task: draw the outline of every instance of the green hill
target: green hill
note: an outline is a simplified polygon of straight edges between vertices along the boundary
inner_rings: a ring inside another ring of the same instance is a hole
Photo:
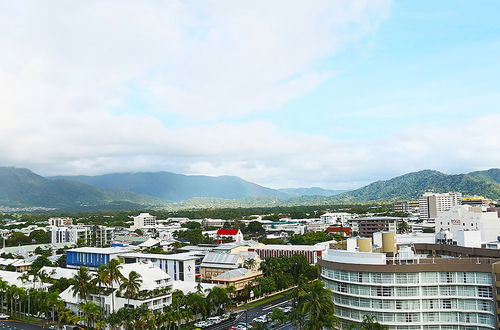
[[[108,203],[120,201],[141,204],[153,205],[158,203],[158,200],[149,196],[140,195],[127,191],[108,191],[77,182],[62,180],[50,180],[38,175],[27,169],[8,167],[0,167],[0,205],[11,207],[28,207],[32,206],[53,207],[57,208],[64,207],[91,205],[103,205]]]
[[[375,182],[358,189],[340,194],[332,197],[332,201],[351,202],[386,201],[410,199],[416,199],[425,191],[443,192],[454,191],[462,192],[465,195],[481,195],[486,197],[495,199],[500,198],[500,184],[496,182],[488,180],[483,176],[468,174],[448,175],[438,171],[428,170],[415,172],[396,177],[389,180]]]
[[[233,199],[238,199],[256,197],[274,197],[285,198],[290,196],[285,193],[249,182],[234,176],[223,176],[215,177],[199,175],[185,175],[168,172],[141,172],[137,173],[122,173],[108,174],[96,176],[65,176],[53,177],[57,179],[65,179],[90,185],[102,189],[115,189],[126,190],[141,194],[147,194],[156,197],[165,201],[182,201],[198,197]]]
[[[492,169],[481,171],[470,172],[469,175],[482,179],[500,184],[500,169],[496,168],[492,168]]]

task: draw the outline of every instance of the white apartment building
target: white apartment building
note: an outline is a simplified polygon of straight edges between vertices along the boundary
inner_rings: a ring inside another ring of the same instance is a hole
[[[376,321],[390,329],[441,329],[466,330],[497,329],[496,310],[497,306],[495,280],[495,274],[500,268],[499,259],[493,260],[489,258],[417,258],[411,249],[400,249],[396,259],[386,257],[386,253],[353,252],[338,250],[330,250],[318,263],[320,267],[320,277],[326,287],[332,290],[336,316],[340,319],[342,328],[353,322],[360,323],[366,315],[375,317]],[[429,251],[419,251],[426,254]]]
[[[54,226],[50,226],[46,228],[51,232],[51,243],[69,243],[76,244],[81,242],[87,245],[102,247],[111,245],[114,234],[114,227],[86,225],[73,225],[64,227]]]
[[[348,220],[355,218],[355,215],[350,213],[344,212],[336,212],[334,213],[326,213],[320,216],[321,222],[328,224],[334,224],[344,226],[347,224]]]
[[[453,207],[449,210],[441,213],[435,221],[436,234],[442,231],[449,231],[455,244],[472,247],[481,247],[481,243],[497,241],[500,236],[500,219],[497,212],[487,212],[487,207],[483,206],[458,205]],[[471,236],[471,239],[467,240],[467,236]]]
[[[119,256],[124,259],[125,264],[134,263],[150,263],[166,272],[174,281],[185,281],[194,282],[196,279],[195,269],[196,267],[195,263],[198,258],[191,253],[165,254],[156,254],[134,253],[126,253]]]
[[[90,300],[102,308],[105,314],[107,315],[121,308],[129,306],[135,308],[145,304],[151,311],[161,311],[165,307],[171,304],[172,298],[171,287],[172,289],[172,281],[170,277],[166,272],[151,264],[145,263],[135,263],[133,264],[122,264],[120,270],[121,274],[125,277],[129,276],[130,272],[134,271],[139,274],[142,281],[140,287],[138,296],[130,300],[118,291],[118,284],[115,282],[112,287],[114,292],[112,294],[108,288],[90,294]],[[82,301],[78,295],[73,295],[73,286],[70,286],[60,294],[60,298],[65,302],[67,308],[79,316],[81,312],[79,305]]]
[[[454,206],[461,205],[462,194],[457,192],[440,193],[426,192],[420,197],[419,202],[419,209],[420,219],[425,220],[433,220],[437,218],[441,213],[450,210]]]
[[[137,216],[133,217],[134,223],[134,224],[131,229],[141,229],[145,227],[152,227],[156,226],[157,223],[156,216],[151,215],[148,213],[141,213]]]

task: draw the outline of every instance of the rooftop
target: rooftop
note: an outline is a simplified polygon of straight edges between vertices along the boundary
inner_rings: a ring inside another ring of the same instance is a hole
[[[197,259],[198,258],[191,253],[190,252],[173,254],[160,254],[142,253],[134,252],[132,253],[126,253],[122,256],[129,258],[140,258],[155,259],[176,260],[186,261],[189,260]]]
[[[112,254],[125,253],[131,251],[131,249],[127,247],[107,247],[103,248],[93,247],[79,247],[81,248],[76,248],[68,250],[68,251],[72,252],[89,253],[108,254]]]

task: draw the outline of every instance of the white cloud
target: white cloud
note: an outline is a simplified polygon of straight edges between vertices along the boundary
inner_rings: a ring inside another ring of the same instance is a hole
[[[0,6],[0,163],[30,168],[43,174],[94,174],[125,171],[168,170],[192,174],[235,175],[270,186],[313,186],[347,188],[370,181],[375,177],[385,177],[423,168],[450,170],[483,168],[497,165],[500,159],[497,152],[481,151],[486,147],[493,149],[500,144],[496,131],[500,121],[499,115],[446,127],[414,128],[377,141],[342,141],[319,135],[284,132],[275,124],[258,120],[242,123],[229,123],[220,120],[250,113],[275,109],[313,90],[334,73],[321,68],[320,62],[333,56],[342,48],[374,30],[387,14],[387,3],[383,1],[273,1],[138,2],[122,0],[73,2],[61,1],[3,1]],[[184,124],[170,128],[160,120],[165,114],[184,117]],[[146,103],[142,113],[133,107],[134,102]],[[202,124],[196,119],[211,120],[214,124]]]

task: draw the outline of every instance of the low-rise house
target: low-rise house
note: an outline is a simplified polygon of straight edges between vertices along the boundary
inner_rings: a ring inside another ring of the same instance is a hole
[[[255,280],[259,277],[263,276],[262,272],[249,269],[245,268],[238,268],[231,270],[227,271],[211,278],[210,282],[216,284],[223,286],[223,287],[234,286],[236,292],[243,290],[248,286],[254,286],[257,284]]]
[[[4,258],[0,258],[0,269],[6,270],[11,269],[15,269],[16,272],[23,272],[31,269],[32,262],[24,259]]]
[[[23,279],[24,273],[9,271],[0,270],[0,279],[7,282],[10,285],[14,285],[21,288],[28,289],[32,289],[47,290],[52,284],[48,283],[44,283],[39,280],[41,279],[35,278],[30,274],[27,279]]]
[[[124,292],[119,291],[119,284],[115,282],[111,287],[98,288],[95,293],[90,293],[89,299],[102,308],[107,315],[123,307],[130,307],[135,308],[145,304],[150,311],[160,311],[165,307],[171,304],[172,298],[172,281],[169,275],[165,272],[152,264],[136,263],[131,264],[121,264],[120,272],[124,277],[128,278],[130,272],[134,271],[138,273],[142,281],[136,297],[127,297]],[[73,295],[73,286],[71,286],[60,294],[61,299],[65,302],[67,308],[77,314],[82,313],[78,306],[83,300],[77,295]]]
[[[200,267],[201,280],[209,280],[218,275],[230,270],[241,268],[246,264],[251,264],[251,268],[258,269],[260,263],[260,259],[256,253],[247,251],[234,254],[211,252],[206,255],[203,260]]]
[[[74,276],[78,271],[77,269],[73,269],[67,268],[57,267],[43,266],[40,270],[40,272],[45,274],[49,277],[57,280],[63,278],[70,279],[74,277]]]

